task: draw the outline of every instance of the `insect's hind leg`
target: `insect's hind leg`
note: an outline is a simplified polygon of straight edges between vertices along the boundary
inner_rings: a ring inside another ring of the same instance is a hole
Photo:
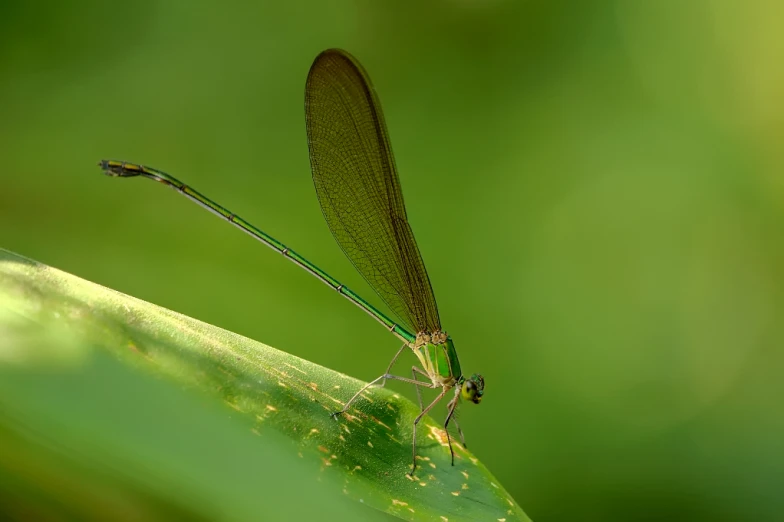
[[[352,403],[367,389],[382,379],[386,380],[384,375],[383,375],[368,383],[364,386],[358,391],[346,402],[341,410],[331,413],[330,417],[336,417],[336,416],[346,412]]]
[[[421,386],[429,388],[435,388],[434,384],[415,380],[393,375],[387,373],[380,376],[374,380],[362,387],[352,398],[347,401],[342,410],[332,413],[330,417],[336,417],[336,416],[346,412],[352,403],[366,390],[382,379],[385,380],[390,379],[397,380],[418,386]]]
[[[403,344],[393,358],[388,367],[384,373],[385,376],[390,373],[394,365],[401,354],[405,348],[409,346],[408,344]],[[384,378],[379,386],[384,387],[386,383],[386,378]]]
[[[415,366],[412,366],[412,374],[415,381],[419,382],[417,379],[417,373],[429,378],[429,375],[423,370]],[[421,393],[420,389],[417,385],[416,390],[420,412],[423,408]]]

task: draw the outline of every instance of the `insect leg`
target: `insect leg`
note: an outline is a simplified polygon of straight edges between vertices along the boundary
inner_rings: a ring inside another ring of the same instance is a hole
[[[424,409],[422,411],[416,418],[413,423],[413,440],[412,444],[413,464],[411,472],[410,471],[409,476],[413,476],[413,474],[416,468],[416,437],[417,425],[422,418],[443,398],[449,389],[444,387],[442,391],[435,399],[435,400]],[[432,384],[430,387],[434,387]]]

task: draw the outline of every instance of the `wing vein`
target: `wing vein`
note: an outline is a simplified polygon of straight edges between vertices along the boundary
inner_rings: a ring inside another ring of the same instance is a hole
[[[313,180],[324,217],[334,237],[345,254],[360,273],[403,324],[417,331],[440,331],[440,320],[430,281],[406,215],[402,192],[380,103],[367,74],[359,63],[345,51],[333,49],[319,54],[310,70],[306,86],[306,122]]]

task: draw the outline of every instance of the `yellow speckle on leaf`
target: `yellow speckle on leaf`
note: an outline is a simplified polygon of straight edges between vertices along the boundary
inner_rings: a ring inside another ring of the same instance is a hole
[[[319,445],[318,447],[319,451],[324,452],[322,453],[327,453],[330,451],[327,448],[322,445]]]
[[[469,489],[469,487],[467,483],[463,483],[461,487],[461,489],[465,490]]]
[[[311,436],[315,434],[319,433],[319,430],[315,428],[312,428],[309,432],[309,436]]]
[[[474,457],[469,457],[469,460],[475,465],[479,464],[478,463],[478,459]]]
[[[428,463],[432,468],[436,468],[436,464],[435,464],[431,462],[429,463]]]
[[[367,445],[371,448],[373,448],[374,447],[371,441],[368,440]]]
[[[441,445],[445,447],[449,445],[448,435],[444,430],[439,428],[435,426],[430,426],[430,432],[428,435],[428,437],[438,441]]]
[[[498,489],[498,487],[495,483],[491,482],[490,481],[491,486],[497,489]]]
[[[278,385],[284,388],[288,388],[288,386],[282,382],[280,381],[278,381]]]
[[[462,474],[465,478],[467,481],[469,478],[469,474],[467,472],[463,471],[461,471]]]
[[[276,412],[278,411],[277,408],[269,404],[267,404],[265,408],[268,412]]]
[[[460,491],[455,491],[450,493],[454,496],[458,496],[460,495]]]
[[[391,428],[384,423],[380,420],[375,417],[371,416],[374,422],[386,428],[391,431]]]
[[[425,482],[420,482],[419,484],[420,486],[424,487],[428,484]]]
[[[408,503],[406,502],[395,499],[392,499],[392,501],[393,505],[398,506],[408,506]]]
[[[506,518],[501,518],[497,519],[498,521],[499,522],[506,522]]]
[[[299,368],[288,363],[284,362],[283,363],[283,364],[294,370],[306,375],[307,375],[307,373]]]
[[[448,518],[443,516],[440,516],[440,519],[444,522],[448,522]]]

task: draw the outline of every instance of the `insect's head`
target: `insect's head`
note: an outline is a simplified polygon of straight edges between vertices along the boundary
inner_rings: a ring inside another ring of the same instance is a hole
[[[463,399],[478,404],[481,402],[484,391],[484,380],[482,376],[478,374],[474,374],[469,378],[468,378],[463,382],[461,390],[461,395]]]

